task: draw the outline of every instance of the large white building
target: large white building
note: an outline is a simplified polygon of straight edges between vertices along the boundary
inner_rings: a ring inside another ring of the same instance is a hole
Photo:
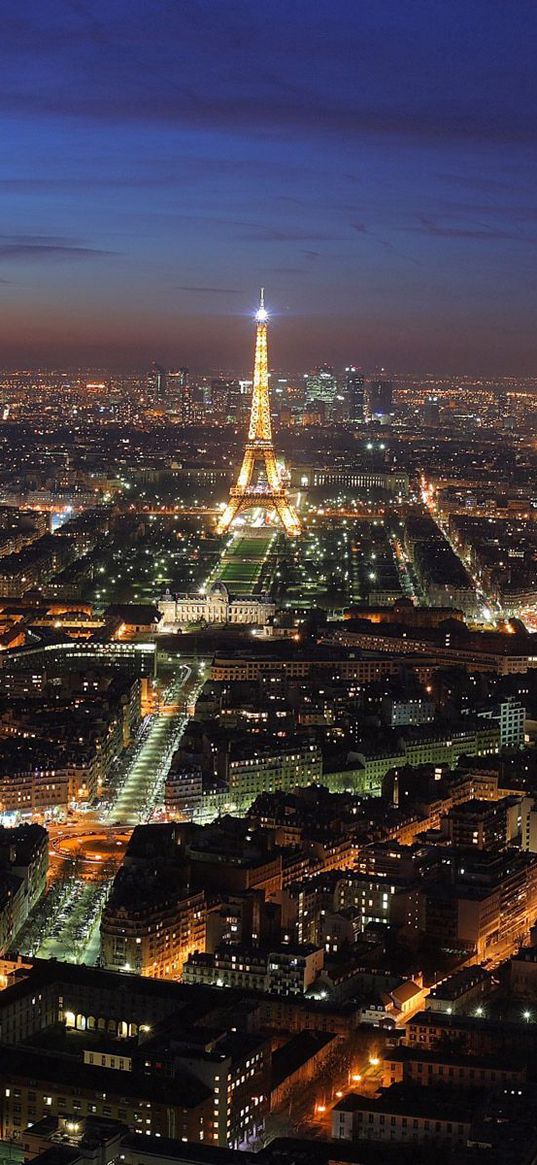
[[[168,590],[158,604],[158,608],[163,618],[158,632],[170,633],[187,624],[200,623],[226,625],[245,624],[255,626],[265,626],[275,614],[275,605],[266,594],[254,595],[231,596],[223,583],[217,582],[207,592],[172,595]]]

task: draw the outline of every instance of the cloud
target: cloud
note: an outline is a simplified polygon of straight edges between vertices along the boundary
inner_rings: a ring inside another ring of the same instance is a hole
[[[0,83],[0,107],[29,123],[32,119],[48,133],[95,135],[109,131],[128,143],[137,132],[153,134],[159,150],[169,136],[168,174],[160,164],[157,175],[145,172],[144,148],[118,172],[113,149],[102,166],[87,164],[88,182],[73,180],[73,199],[79,189],[178,189],[184,201],[190,184],[208,180],[200,203],[210,201],[210,178],[214,172],[220,192],[240,174],[261,178],[261,192],[278,171],[285,190],[301,165],[312,169],[305,202],[313,200],[324,177],[312,165],[312,156],[332,143],[345,147],[333,177],[367,184],[367,164],[360,147],[393,149],[393,165],[398,167],[397,151],[432,147],[436,170],[444,150],[451,166],[458,162],[449,152],[450,143],[466,143],[534,142],[537,107],[530,35],[521,38],[517,17],[493,2],[486,21],[476,18],[466,0],[452,0],[450,5],[416,3],[406,6],[404,20],[392,0],[377,0],[377,5],[360,5],[354,0],[333,0],[333,5],[309,5],[307,21],[300,15],[304,5],[272,0],[271,5],[252,5],[249,0],[231,0],[221,5],[200,0],[176,6],[172,0],[155,0],[154,11],[136,0],[48,0],[43,8],[31,0],[27,7],[8,3],[2,29],[5,65]],[[59,179],[46,161],[42,191],[69,191],[69,178]],[[8,179],[0,189],[31,194],[30,179]],[[194,159],[188,156],[194,142],[209,153],[219,135],[213,157]],[[252,243],[291,243],[294,239],[251,235]],[[361,160],[363,174],[351,173]],[[271,200],[284,206],[281,192]],[[122,144],[118,153],[128,154],[129,145]],[[298,139],[307,147],[293,151]]]
[[[529,238],[516,231],[498,228],[493,225],[484,224],[468,225],[448,225],[423,217],[419,226],[410,228],[411,231],[425,234],[429,236],[450,239],[461,239],[481,241],[515,241],[526,244],[536,242],[533,238]]]
[[[22,235],[8,236],[0,234],[0,260],[16,261],[49,260],[72,260],[97,258],[117,255],[118,252],[86,246],[81,244],[78,240],[71,240],[60,236]]]
[[[537,219],[537,206],[530,206],[511,203],[469,202],[451,200],[445,204],[447,216],[453,217],[466,215],[472,217],[479,215],[495,219],[499,217],[503,220],[515,224],[535,223]]]
[[[175,288],[176,290],[191,293],[224,294],[240,294],[240,290],[236,288],[214,287],[180,285]]]
[[[72,176],[66,178],[30,177],[23,177],[7,179],[0,179],[0,192],[42,195],[43,192],[62,193],[73,191],[77,193],[87,190],[126,189],[133,187],[143,189],[150,188],[160,189],[168,185],[173,187],[179,184],[184,176],[152,176],[130,175],[123,177],[110,176],[97,178],[89,174],[78,179]]]
[[[268,226],[255,226],[245,224],[243,229],[247,238],[260,242],[281,242],[286,243],[291,242],[313,242],[334,241],[334,236],[330,233],[312,230],[305,230],[298,228],[291,228],[285,229]]]
[[[149,164],[137,154],[127,169],[115,172],[109,168],[104,171],[96,170],[89,156],[83,175],[70,174],[62,176],[40,172],[34,175],[21,173],[17,176],[0,178],[0,192],[29,194],[82,192],[86,190],[171,189],[212,179],[236,180],[238,175],[250,176],[252,167],[250,158],[228,158],[220,156],[211,157],[202,155],[184,157],[174,160],[152,156]],[[266,173],[283,181],[293,173],[302,177],[309,172],[302,166],[293,167],[277,158],[264,158],[263,165]],[[294,203],[301,206],[303,201],[280,196],[275,201]]]
[[[470,106],[456,109],[448,99],[431,102],[429,107],[408,100],[406,105],[387,106],[385,101],[371,97],[339,100],[318,92],[304,92],[291,104],[272,94],[264,100],[254,93],[226,97],[223,93],[206,96],[201,92],[181,93],[142,90],[131,81],[123,92],[104,77],[102,86],[57,94],[26,91],[4,91],[1,107],[4,113],[81,119],[110,125],[127,124],[166,125],[175,129],[239,134],[252,131],[294,137],[312,133],[318,138],[329,136],[351,140],[361,137],[396,138],[425,143],[454,142],[526,143],[534,141],[535,132],[524,113],[515,119],[499,107],[492,118],[486,110]]]
[[[494,176],[489,171],[485,174],[442,172],[437,173],[438,180],[448,185],[485,193],[490,197],[492,192],[498,192],[505,193],[506,189],[512,188],[513,184],[507,175],[502,177]],[[518,173],[515,182],[520,182],[520,173]]]
[[[390,136],[439,143],[451,141],[534,142],[536,105],[533,52],[536,8],[527,0],[514,5],[453,0],[449,3],[395,5],[392,0],[378,0],[374,7],[351,0],[333,0],[332,5],[289,5],[288,0],[272,0],[270,5],[253,5],[250,0],[232,0],[220,5],[203,0],[184,5],[158,0],[151,6],[131,0],[90,0],[48,0],[45,6],[32,1],[26,5],[6,4],[2,19],[4,63],[1,85],[4,112],[83,119],[114,125],[121,123],[158,124],[183,129],[289,135]]]
[[[80,239],[74,238],[67,236],[32,234],[0,234],[0,244],[5,243],[10,243],[24,245],[55,245],[62,246],[77,245],[81,243]]]
[[[228,237],[232,235],[240,240],[267,243],[289,243],[332,242],[338,238],[332,232],[311,228],[303,228],[292,224],[288,227],[274,226],[264,222],[252,222],[245,219],[229,218],[219,214],[177,214],[174,220],[179,225],[186,227],[196,226],[206,231],[216,228],[219,232],[224,228]],[[171,221],[168,215],[166,221]]]

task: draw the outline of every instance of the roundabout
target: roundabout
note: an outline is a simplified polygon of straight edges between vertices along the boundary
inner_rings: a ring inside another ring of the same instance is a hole
[[[72,831],[60,830],[50,837],[49,854],[51,861],[55,859],[62,862],[69,862],[83,867],[118,866],[121,862],[132,831],[128,828],[99,826],[92,828],[75,827]],[[88,868],[87,875],[91,874]],[[79,871],[84,875],[84,870]]]

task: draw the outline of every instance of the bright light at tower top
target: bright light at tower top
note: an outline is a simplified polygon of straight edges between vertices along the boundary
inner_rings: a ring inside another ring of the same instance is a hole
[[[268,313],[265,308],[264,301],[264,290],[265,289],[261,288],[260,296],[260,300],[259,307],[256,313],[255,318],[257,323],[263,323],[267,322],[268,318]]]

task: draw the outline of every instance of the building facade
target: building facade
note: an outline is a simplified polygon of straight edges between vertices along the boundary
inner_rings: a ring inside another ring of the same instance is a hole
[[[156,978],[180,978],[185,960],[192,951],[205,949],[206,917],[205,894],[200,891],[194,893],[173,891],[172,886],[167,889],[160,884],[147,887],[128,886],[128,878],[119,877],[104,912],[101,923],[101,953],[102,965],[109,970],[126,971]]]
[[[248,595],[232,597],[223,583],[217,583],[204,593],[179,594],[174,596],[168,590],[158,604],[158,609],[162,616],[162,622],[159,628],[159,632],[170,633],[182,626],[194,623],[266,626],[275,615],[276,608],[267,595]]]

